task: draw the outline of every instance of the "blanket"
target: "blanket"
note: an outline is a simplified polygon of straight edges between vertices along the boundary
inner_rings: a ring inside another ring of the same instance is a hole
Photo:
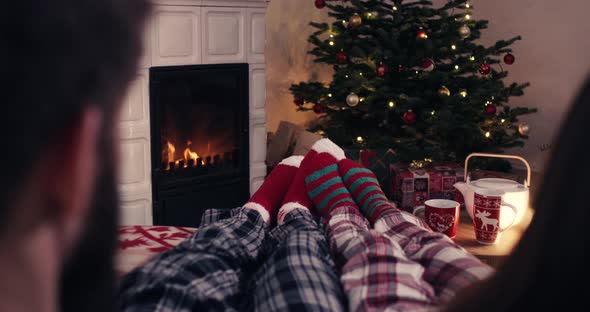
[[[161,226],[121,226],[118,231],[118,245],[116,257],[116,269],[118,276],[122,276],[144,263],[154,256],[177,245],[186,238],[195,232],[196,228]]]

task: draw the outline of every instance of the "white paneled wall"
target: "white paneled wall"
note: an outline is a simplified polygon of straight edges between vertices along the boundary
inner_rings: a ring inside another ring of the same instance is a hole
[[[242,8],[212,7],[202,8],[203,28],[203,62],[207,64],[226,63],[239,63],[246,62],[246,57],[244,45],[246,31],[244,22],[246,9]]]
[[[197,64],[202,64],[201,53],[202,48],[201,33],[201,8],[196,7],[178,6],[158,6],[154,13],[154,21],[152,31],[152,66],[159,66]]]
[[[119,173],[119,189],[122,201],[121,223],[127,225],[152,224],[152,207],[151,164],[149,106],[149,66],[162,66],[231,63],[249,63],[250,71],[250,190],[252,194],[262,183],[266,174],[266,118],[265,101],[266,95],[265,52],[265,14],[268,0],[156,0],[154,13],[145,34],[145,51],[140,63],[141,69],[131,87],[120,116]]]

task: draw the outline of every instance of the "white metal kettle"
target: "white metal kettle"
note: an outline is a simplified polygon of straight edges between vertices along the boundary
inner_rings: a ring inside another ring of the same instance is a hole
[[[505,227],[516,224],[521,221],[529,205],[529,192],[531,173],[531,169],[529,163],[523,158],[519,156],[481,153],[473,153],[468,156],[465,161],[464,176],[466,182],[458,182],[453,185],[463,195],[467,212],[472,219],[474,218],[473,208],[475,191],[479,189],[488,189],[499,190],[505,192],[504,199],[505,201],[516,208],[516,212],[511,208],[504,206],[501,209],[499,227]],[[468,174],[468,161],[473,157],[488,157],[497,158],[516,159],[525,163],[527,170],[527,178],[522,185],[516,181],[506,179],[492,178],[486,178],[470,181]]]

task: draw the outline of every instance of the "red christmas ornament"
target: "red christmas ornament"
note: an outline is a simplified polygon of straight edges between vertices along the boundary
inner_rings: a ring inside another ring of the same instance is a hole
[[[412,110],[408,110],[405,114],[404,112],[403,119],[404,123],[408,125],[412,125],[415,124],[416,120],[416,115]]]
[[[434,70],[434,62],[433,60],[429,58],[425,58],[421,66],[424,71],[428,71],[429,72],[433,70]]]
[[[496,110],[497,110],[495,105],[493,104],[487,104],[484,109],[484,113],[487,115],[492,115],[496,114]]]
[[[425,30],[423,29],[419,29],[417,33],[417,38],[424,39],[428,38],[428,36]]]
[[[512,65],[515,61],[515,56],[513,54],[509,53],[504,56],[504,62],[508,65]]]
[[[342,64],[347,63],[348,59],[348,55],[343,51],[341,51],[336,54],[336,59],[338,63]]]
[[[323,106],[318,103],[317,103],[313,106],[313,110],[316,114],[320,114],[324,113],[324,109]]]
[[[294,104],[298,105],[296,106],[300,106],[304,105],[304,99],[300,97],[295,97],[294,100]]]
[[[479,70],[480,74],[485,75],[486,75],[490,74],[491,70],[491,66],[489,64],[485,63],[484,63],[480,65]]]
[[[387,67],[385,65],[381,64],[376,67],[376,72],[378,76],[383,77],[386,75],[387,71]]]
[[[324,8],[326,3],[325,4],[325,0],[315,0],[315,7],[319,9],[320,9]]]

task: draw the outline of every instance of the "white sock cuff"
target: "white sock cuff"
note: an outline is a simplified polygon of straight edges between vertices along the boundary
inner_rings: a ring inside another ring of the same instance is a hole
[[[292,211],[296,209],[304,209],[309,211],[309,209],[299,203],[295,202],[288,202],[283,205],[279,210],[278,217],[278,224],[282,224],[284,221],[285,216]]]
[[[265,223],[269,223],[270,217],[269,212],[261,205],[257,203],[253,202],[249,202],[245,204],[242,207],[254,210],[258,212],[259,212]]]
[[[299,168],[300,166],[300,164],[304,157],[302,156],[291,156],[289,157],[284,159],[278,164],[281,165],[285,165],[294,167]]]
[[[330,140],[325,138],[319,140],[312,146],[312,150],[316,151],[318,154],[321,153],[328,153],[334,157],[339,161],[345,158],[346,158],[344,151],[337,145]]]

